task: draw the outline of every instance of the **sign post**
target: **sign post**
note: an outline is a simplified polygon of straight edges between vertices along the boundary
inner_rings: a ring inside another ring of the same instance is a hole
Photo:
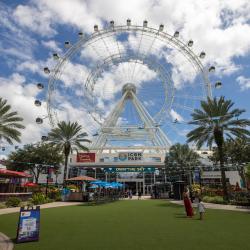
[[[39,239],[40,225],[40,206],[36,206],[35,208],[31,207],[27,207],[27,210],[23,207],[20,208],[20,211],[18,224],[16,242],[18,243],[34,241],[38,241]]]

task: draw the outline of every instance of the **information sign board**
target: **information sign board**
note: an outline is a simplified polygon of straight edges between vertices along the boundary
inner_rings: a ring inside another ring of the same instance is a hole
[[[34,241],[38,241],[39,240],[40,222],[40,206],[36,206],[36,208],[29,208],[29,207],[26,209],[23,207],[20,208],[20,211],[18,225],[16,241],[18,243]]]

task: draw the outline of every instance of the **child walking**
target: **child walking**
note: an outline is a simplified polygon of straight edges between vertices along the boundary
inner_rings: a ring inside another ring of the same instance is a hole
[[[205,214],[205,207],[200,197],[199,200],[197,207],[198,211],[200,215],[200,218],[198,219],[203,220],[204,212]]]

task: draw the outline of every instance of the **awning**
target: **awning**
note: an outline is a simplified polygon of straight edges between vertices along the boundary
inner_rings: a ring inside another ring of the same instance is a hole
[[[97,179],[87,176],[78,176],[76,177],[72,177],[74,178],[67,179],[67,181],[93,181]]]
[[[28,182],[23,185],[26,187],[38,187],[38,184],[30,182]]]
[[[9,178],[13,177],[20,178],[27,178],[32,177],[32,175],[26,174],[28,173],[15,171],[4,169],[0,169],[0,177],[4,177]]]

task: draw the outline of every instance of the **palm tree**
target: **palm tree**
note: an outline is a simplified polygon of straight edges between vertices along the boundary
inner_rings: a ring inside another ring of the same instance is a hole
[[[172,146],[171,145],[169,152],[166,156],[165,161],[165,166],[167,171],[171,174],[177,175],[181,173],[187,172],[191,173],[190,171],[195,167],[199,165],[200,163],[199,159],[200,157],[195,151],[189,148],[188,144],[182,144],[178,143]]]
[[[205,101],[201,101],[201,110],[195,109],[192,115],[193,120],[189,123],[198,126],[198,127],[191,131],[187,134],[188,142],[196,142],[198,148],[205,144],[211,148],[214,142],[217,146],[220,164],[220,168],[221,172],[223,189],[224,195],[224,200],[228,201],[228,193],[227,189],[225,172],[224,163],[224,140],[230,138],[228,139],[243,138],[247,138],[250,134],[249,130],[245,128],[250,125],[250,121],[246,119],[238,119],[239,115],[241,115],[246,110],[235,109],[231,109],[234,104],[231,100],[225,100],[223,96],[218,99],[217,98],[211,99],[209,98]]]
[[[244,172],[244,165],[250,162],[250,144],[248,140],[238,138],[238,139],[231,141],[233,140],[229,140],[225,142],[226,156],[225,158],[227,162],[232,164],[236,167],[239,174],[241,178],[243,186],[246,187],[246,180]]]
[[[57,127],[52,129],[50,133],[48,135],[48,140],[52,145],[57,147],[61,150],[63,151],[65,157],[64,166],[64,183],[68,175],[67,174],[68,160],[69,154],[73,152],[72,151],[80,149],[85,151],[89,151],[87,147],[81,144],[83,142],[90,142],[89,140],[84,138],[87,136],[87,133],[81,131],[83,127],[76,122],[70,122],[66,123],[65,121],[62,121],[57,124]]]
[[[25,127],[20,123],[24,120],[20,117],[16,115],[19,113],[11,111],[11,106],[7,104],[7,100],[3,99],[0,96],[0,140],[6,140],[9,144],[13,145],[13,140],[19,142],[20,142],[20,138],[21,134],[19,130],[20,129],[24,129]]]

